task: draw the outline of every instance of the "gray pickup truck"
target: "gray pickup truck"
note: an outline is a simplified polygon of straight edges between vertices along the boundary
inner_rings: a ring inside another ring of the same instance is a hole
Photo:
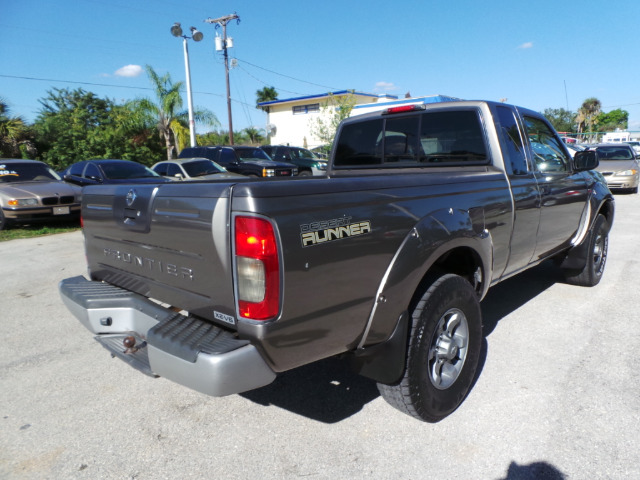
[[[467,395],[476,374],[483,338],[480,302],[491,286],[547,259],[554,259],[569,283],[591,287],[600,281],[606,262],[609,232],[614,218],[614,199],[600,175],[592,170],[598,165],[597,152],[579,152],[573,160],[549,123],[537,112],[495,102],[463,101],[422,106],[399,107],[347,119],[339,127],[326,176],[283,179],[244,179],[152,185],[106,185],[84,188],[82,211],[89,279],[79,276],[63,280],[58,288],[67,307],[111,353],[151,376],[161,376],[209,395],[222,396],[259,388],[272,382],[279,373],[332,356],[342,355],[356,372],[375,380],[384,399],[400,410],[423,421],[436,422],[454,411]]]

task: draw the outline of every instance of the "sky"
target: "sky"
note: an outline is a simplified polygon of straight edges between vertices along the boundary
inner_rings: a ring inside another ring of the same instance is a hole
[[[170,27],[179,21],[187,35],[192,25],[205,35],[201,42],[188,41],[194,107],[212,110],[224,130],[228,129],[225,77],[222,55],[214,50],[214,38],[222,30],[205,21],[236,13],[241,22],[229,22],[226,34],[234,40],[228,56],[235,65],[230,71],[233,131],[249,127],[264,128],[267,116],[255,107],[257,90],[272,85],[283,99],[349,89],[366,93],[416,96],[443,95],[472,100],[498,100],[540,111],[553,107],[576,111],[587,97],[597,97],[606,112],[618,108],[629,111],[629,130],[640,130],[640,4],[638,0],[483,1],[474,0],[314,1],[217,0],[0,0],[0,95],[12,113],[32,123],[42,108],[41,102],[54,89],[81,89],[118,102],[155,97],[144,67],[149,64],[160,76],[168,72],[175,83],[186,79],[182,39],[171,36]],[[209,129],[198,124],[198,134]]]

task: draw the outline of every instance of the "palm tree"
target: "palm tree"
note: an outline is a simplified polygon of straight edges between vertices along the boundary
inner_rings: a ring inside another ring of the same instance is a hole
[[[160,77],[151,66],[147,65],[146,70],[155,90],[156,102],[148,99],[141,99],[136,101],[135,109],[139,112],[141,120],[145,122],[152,121],[156,123],[156,127],[161,137],[164,141],[168,159],[172,159],[174,150],[180,150],[187,142],[189,138],[188,111],[182,110],[183,102],[181,91],[184,83],[180,81],[173,84],[169,72]],[[213,126],[220,125],[214,113],[200,108],[194,112],[194,120]]]
[[[10,108],[4,99],[0,97],[0,156],[12,157],[16,157],[20,155],[20,145],[25,143],[27,148],[31,148],[31,143],[28,139],[29,128],[21,117],[17,116],[11,116]]]
[[[256,90],[256,108],[261,108],[268,112],[268,107],[258,107],[259,103],[277,100],[278,94],[274,87],[265,87],[260,90]]]
[[[581,133],[586,125],[588,132],[592,132],[598,116],[601,112],[601,103],[596,97],[591,97],[586,99],[578,110],[576,120],[578,124],[578,132]],[[592,133],[590,137],[594,137]]]
[[[254,127],[248,127],[243,130],[243,131],[246,136],[251,144],[255,145],[261,143],[264,137],[261,135],[260,130]]]

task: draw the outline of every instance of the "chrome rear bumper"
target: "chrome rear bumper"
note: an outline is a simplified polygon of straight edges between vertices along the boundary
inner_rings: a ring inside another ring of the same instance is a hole
[[[161,376],[203,393],[214,396],[223,396],[255,389],[270,383],[277,377],[263,359],[257,349],[247,341],[238,339],[234,334],[202,319],[185,316],[163,307],[142,296],[106,283],[89,281],[81,276],[66,279],[59,283],[59,289],[63,302],[85,327],[95,334],[98,341],[114,355],[124,360],[135,368],[149,375]]]

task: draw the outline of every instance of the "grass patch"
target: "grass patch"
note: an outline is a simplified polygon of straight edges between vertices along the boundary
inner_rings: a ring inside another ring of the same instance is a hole
[[[49,224],[19,225],[12,226],[0,231],[0,241],[7,241],[15,239],[29,238],[55,234],[72,232],[80,229],[79,221],[73,222]]]

